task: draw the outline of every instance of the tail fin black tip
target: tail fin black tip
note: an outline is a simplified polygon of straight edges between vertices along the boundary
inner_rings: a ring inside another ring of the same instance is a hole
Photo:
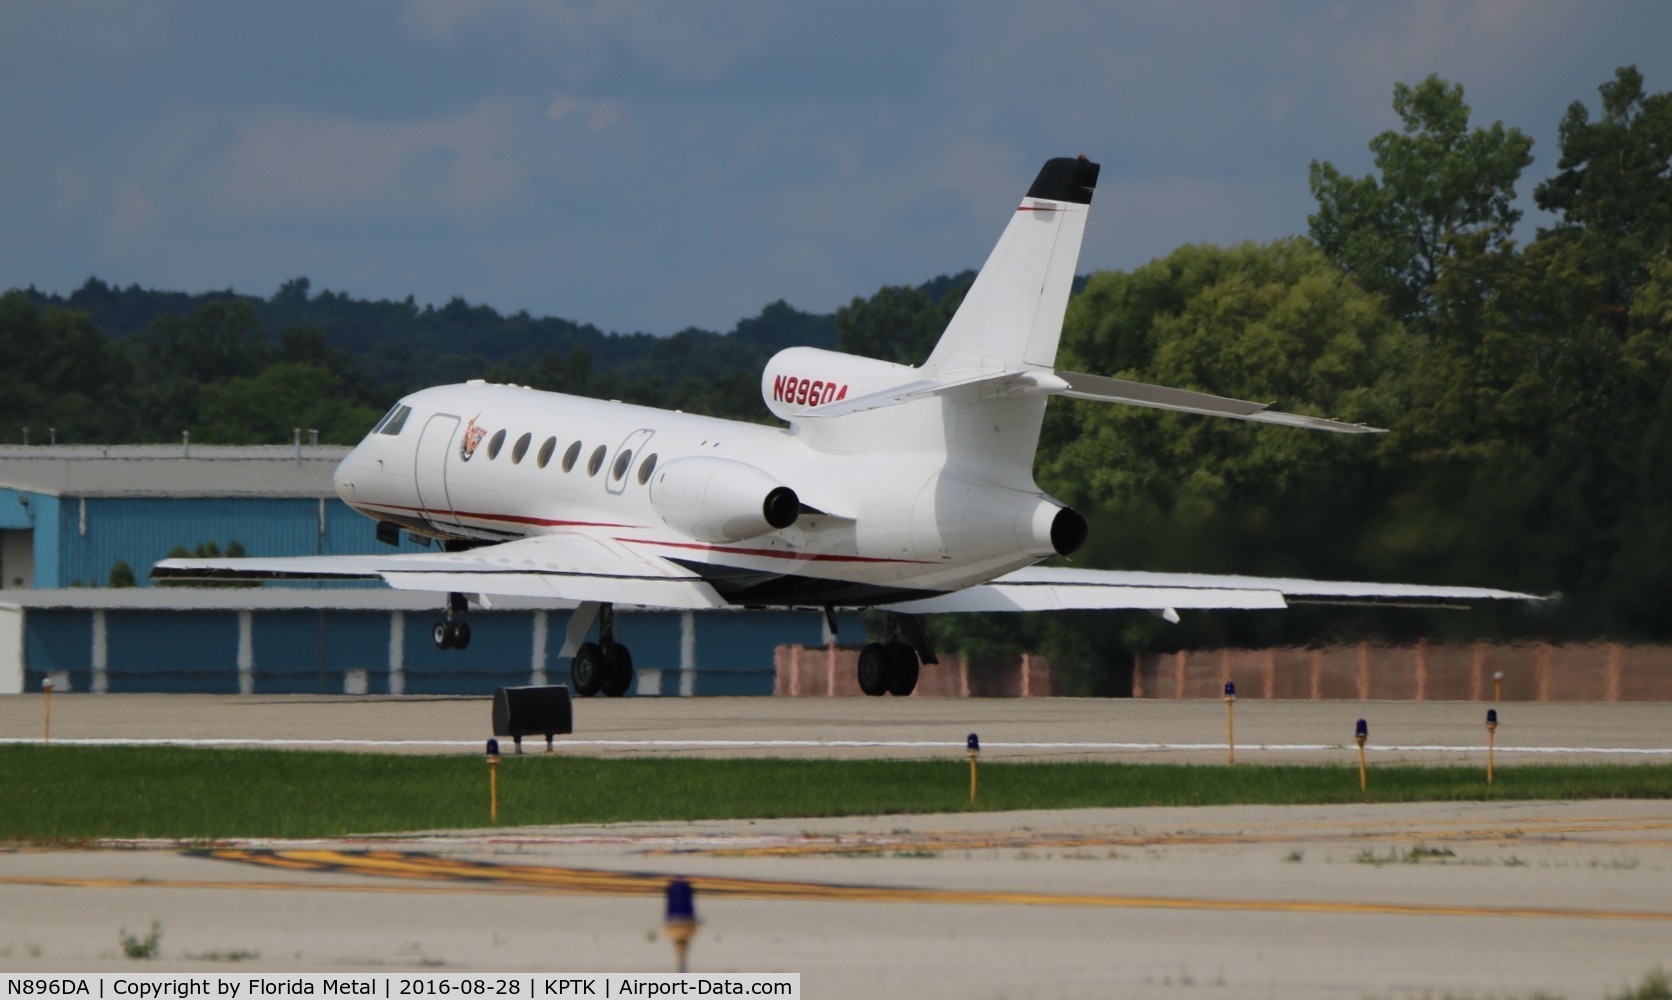
[[[1028,198],[1083,204],[1090,204],[1101,166],[1083,157],[1077,158],[1053,158],[1044,165],[1027,193]]]

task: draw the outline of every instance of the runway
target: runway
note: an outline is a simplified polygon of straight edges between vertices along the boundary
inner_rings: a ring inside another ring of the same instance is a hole
[[[557,740],[558,752],[625,755],[933,758],[962,753],[968,733],[977,732],[987,757],[999,759],[1085,759],[1219,763],[1227,758],[1227,713],[1223,702],[1110,699],[972,699],[916,698],[828,698],[576,699],[574,735]],[[53,698],[52,737],[59,742],[163,742],[191,745],[270,746],[376,752],[453,753],[479,751],[491,734],[490,699],[483,697],[382,698],[327,696],[129,695],[60,694]],[[1356,757],[1353,734],[1356,719],[1365,718],[1371,730],[1366,751],[1378,760],[1438,764],[1472,762],[1486,752],[1485,704],[1469,702],[1244,701],[1235,704],[1234,731],[1239,758],[1253,762],[1345,762]],[[1498,705],[1497,752],[1507,758],[1547,762],[1672,761],[1672,705],[1633,703],[1512,703]],[[39,741],[44,731],[43,695],[0,697],[0,743]],[[542,753],[543,742],[535,738],[526,749]]]
[[[126,845],[121,849],[11,851],[0,855],[0,958],[11,971],[400,971],[670,971],[673,951],[659,933],[661,889],[674,874],[694,880],[702,926],[691,954],[693,970],[801,971],[805,996],[964,997],[1085,996],[1284,997],[1605,995],[1672,963],[1672,803],[1615,801],[1113,810],[480,830],[309,842]],[[615,740],[560,751],[619,754],[947,755],[974,728],[995,756],[1224,761],[1223,703],[1015,701],[707,699],[578,703],[576,740]],[[54,739],[406,740],[405,752],[476,753],[488,719],[486,700],[272,699],[104,695],[55,699]],[[1237,732],[1273,748],[1257,760],[1343,759],[1350,740],[1323,741],[1363,716],[1390,747],[1380,759],[1467,760],[1485,707],[1471,703],[1238,703]],[[1508,705],[1499,745],[1525,745],[1527,758],[1663,762],[1668,705]],[[41,722],[39,696],[0,699],[0,737],[25,740]],[[156,920],[162,931],[159,959],[141,964],[121,958],[120,933],[144,932]],[[714,746],[703,739],[795,745]]]

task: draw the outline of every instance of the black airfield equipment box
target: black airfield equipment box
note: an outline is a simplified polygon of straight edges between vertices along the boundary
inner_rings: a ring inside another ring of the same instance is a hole
[[[568,687],[563,685],[499,687],[494,694],[492,718],[493,732],[496,737],[510,736],[514,738],[517,754],[522,753],[522,736],[545,735],[548,753],[552,751],[554,734],[569,734],[573,732],[571,696]]]

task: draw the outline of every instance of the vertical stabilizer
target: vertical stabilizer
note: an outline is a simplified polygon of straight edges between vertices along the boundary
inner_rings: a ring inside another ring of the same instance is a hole
[[[1079,256],[1087,215],[1100,167],[1084,157],[1051,159],[1044,165],[922,370],[937,379],[954,373],[1053,369],[1061,328]]]

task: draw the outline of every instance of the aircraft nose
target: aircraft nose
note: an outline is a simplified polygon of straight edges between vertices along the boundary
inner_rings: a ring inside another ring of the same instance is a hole
[[[364,466],[362,455],[363,447],[357,446],[341,461],[332,474],[333,489],[339,497],[346,501],[351,501],[356,493],[356,478]]]

